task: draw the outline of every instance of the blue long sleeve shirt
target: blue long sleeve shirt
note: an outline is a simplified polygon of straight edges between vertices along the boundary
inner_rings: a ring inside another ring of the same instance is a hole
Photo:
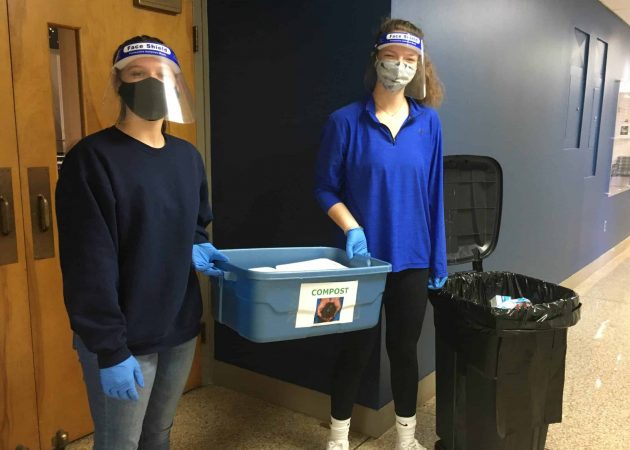
[[[202,307],[199,285],[191,261],[192,245],[209,240],[205,228],[212,219],[204,166],[200,155],[189,142],[165,134],[166,145],[160,149],[154,149],[112,127],[86,137],[74,146],[64,160],[56,190],[56,205],[65,302],[72,329],[80,336],[89,350],[97,354],[100,368],[112,366],[135,354],[139,355],[153,353],[185,342],[198,334]]]
[[[377,120],[373,98],[369,96],[366,100],[353,103],[332,113],[324,128],[316,166],[314,194],[322,209],[327,212],[335,203],[343,202],[364,230],[371,255],[391,263],[395,272],[411,268],[429,268],[432,274],[439,277],[447,276],[443,196],[443,173],[441,125],[436,111],[408,98],[410,114],[394,139],[387,127]]]

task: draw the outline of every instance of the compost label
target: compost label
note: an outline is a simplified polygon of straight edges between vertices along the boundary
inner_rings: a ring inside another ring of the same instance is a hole
[[[295,327],[300,328],[331,325],[342,323],[349,323],[353,321],[354,311],[356,301],[358,285],[358,281],[349,281],[345,282],[319,283],[301,283],[298,309]]]

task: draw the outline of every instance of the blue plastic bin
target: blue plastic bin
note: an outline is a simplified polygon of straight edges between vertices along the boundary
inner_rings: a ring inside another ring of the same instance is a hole
[[[212,309],[215,320],[230,327],[244,337],[255,342],[267,342],[296,339],[368,328],[375,326],[378,322],[387,273],[391,271],[391,264],[377,259],[358,256],[349,261],[344,250],[328,247],[297,247],[293,248],[266,248],[221,250],[230,260],[226,263],[221,262],[216,265],[225,271],[225,276],[213,281]],[[325,257],[344,265],[347,269],[295,272],[256,272],[248,269],[297,262]],[[334,303],[323,320],[323,310],[318,310],[320,304],[328,306],[326,302]]]

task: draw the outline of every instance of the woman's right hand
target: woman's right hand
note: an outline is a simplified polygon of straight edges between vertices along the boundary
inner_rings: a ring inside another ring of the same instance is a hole
[[[100,369],[100,377],[102,389],[107,396],[122,400],[139,400],[139,395],[136,388],[136,382],[142,389],[144,386],[144,378],[139,364],[133,356],[129,356],[126,360],[114,366]]]
[[[357,227],[347,231],[346,252],[349,259],[351,259],[356,255],[368,255],[368,250],[367,241],[362,227]]]

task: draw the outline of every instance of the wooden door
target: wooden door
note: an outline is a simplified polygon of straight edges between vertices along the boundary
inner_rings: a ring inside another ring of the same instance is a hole
[[[188,83],[193,82],[192,37],[192,0],[182,0],[182,14],[173,15],[134,7],[132,0],[8,0],[8,18],[16,133],[19,168],[15,156],[8,163],[15,165],[14,190],[23,207],[23,255],[28,281],[28,289],[17,281],[9,287],[23,296],[28,292],[32,346],[30,361],[34,368],[37,427],[39,431],[39,448],[48,449],[55,434],[63,429],[72,440],[93,431],[79,364],[71,345],[71,332],[63,303],[54,207],[54,189],[57,179],[56,155],[59,137],[58,123],[55,119],[55,103],[60,95],[51,74],[51,55],[50,30],[55,29],[70,36],[74,47],[65,49],[71,61],[74,54],[76,74],[69,77],[74,86],[64,86],[64,98],[67,103],[76,103],[79,135],[86,135],[112,125],[116,117],[118,105],[114,102],[104,103],[110,72],[112,55],[118,44],[135,35],[144,34],[159,37],[176,50]],[[170,132],[194,143],[194,125],[170,126]],[[16,336],[30,325],[26,316],[20,323]],[[0,270],[24,273],[24,266],[18,266]],[[19,350],[27,354],[31,349],[26,345]],[[4,122],[0,133],[8,132]],[[2,108],[7,107],[3,94]],[[0,56],[6,58],[4,50]]]
[[[21,188],[19,170],[14,110],[6,0],[0,0],[0,85],[0,116],[2,123],[0,127],[0,221],[3,229],[0,233],[0,449],[14,449],[19,444],[36,449],[39,444],[36,411],[36,397],[32,351],[25,250],[22,217]]]

